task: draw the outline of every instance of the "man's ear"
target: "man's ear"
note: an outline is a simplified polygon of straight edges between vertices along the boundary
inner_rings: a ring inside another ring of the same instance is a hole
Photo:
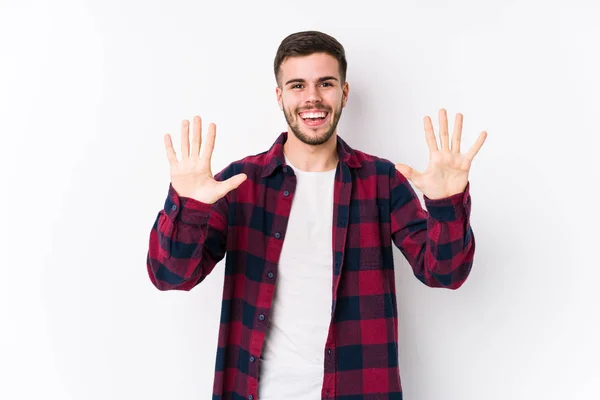
[[[344,83],[343,92],[343,96],[342,107],[345,107],[347,103],[349,92],[349,86],[348,82],[346,82]]]
[[[282,99],[281,100],[282,94],[282,92],[278,85],[276,88],[276,95],[277,101],[279,105],[280,110],[284,111],[283,110]]]

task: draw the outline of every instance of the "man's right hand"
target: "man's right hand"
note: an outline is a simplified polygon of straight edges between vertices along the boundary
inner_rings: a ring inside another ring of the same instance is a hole
[[[189,120],[182,121],[181,149],[181,160],[178,160],[174,150],[171,138],[168,133],[164,136],[164,140],[170,167],[171,184],[179,196],[191,198],[204,203],[212,204],[236,188],[248,177],[244,174],[239,174],[221,182],[215,180],[211,171],[211,160],[216,134],[216,125],[211,122],[201,155],[200,150],[202,142],[202,119],[197,115],[194,120],[192,141],[190,147],[189,132]]]

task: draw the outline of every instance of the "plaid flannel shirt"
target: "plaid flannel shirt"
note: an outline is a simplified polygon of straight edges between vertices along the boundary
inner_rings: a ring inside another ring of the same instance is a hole
[[[398,321],[392,244],[398,247],[410,265],[417,279],[427,286],[457,289],[464,283],[472,267],[475,243],[469,220],[470,208],[469,182],[464,192],[442,199],[432,200],[424,196],[425,210],[405,177],[396,170],[392,162],[353,149],[338,136],[337,145],[339,160],[335,176],[332,243],[333,248],[331,320],[324,351],[322,399],[350,400],[403,399],[398,359]],[[211,206],[189,198],[179,197],[170,184],[164,207],[159,212],[150,234],[147,269],[151,282],[160,290],[190,290],[203,281],[213,270],[216,264],[225,257],[224,282],[212,398],[216,400],[258,399],[259,361],[269,323],[280,255],[295,191],[296,177],[292,169],[285,164],[283,150],[288,132],[283,132],[268,151],[231,163],[214,177],[221,181],[242,172],[249,178],[237,188]]]

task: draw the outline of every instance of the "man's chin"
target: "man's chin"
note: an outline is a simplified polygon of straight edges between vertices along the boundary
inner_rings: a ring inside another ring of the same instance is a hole
[[[306,129],[306,126],[301,128],[299,134],[296,128],[293,131],[296,137],[302,142],[309,145],[320,145],[325,143],[333,136],[333,132],[330,131],[330,126],[323,130],[321,129]]]

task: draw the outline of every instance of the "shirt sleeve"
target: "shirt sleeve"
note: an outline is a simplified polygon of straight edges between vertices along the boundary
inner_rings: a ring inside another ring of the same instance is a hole
[[[472,268],[475,246],[475,241],[470,222],[471,199],[469,182],[463,192],[446,198],[433,200],[424,196],[425,209],[408,181],[393,165],[390,172],[390,191],[391,232],[393,242],[401,251],[411,266],[416,277],[427,286],[457,289],[465,282]]]
[[[171,184],[169,184],[168,194],[163,207],[158,213],[150,233],[149,246],[147,257],[147,269],[151,282],[160,290],[190,290],[205,279],[211,272],[217,263],[223,259],[226,253],[229,201],[228,196],[223,197],[213,204],[208,204],[189,198],[179,196]],[[227,179],[229,170],[225,169],[214,176],[218,181]]]

